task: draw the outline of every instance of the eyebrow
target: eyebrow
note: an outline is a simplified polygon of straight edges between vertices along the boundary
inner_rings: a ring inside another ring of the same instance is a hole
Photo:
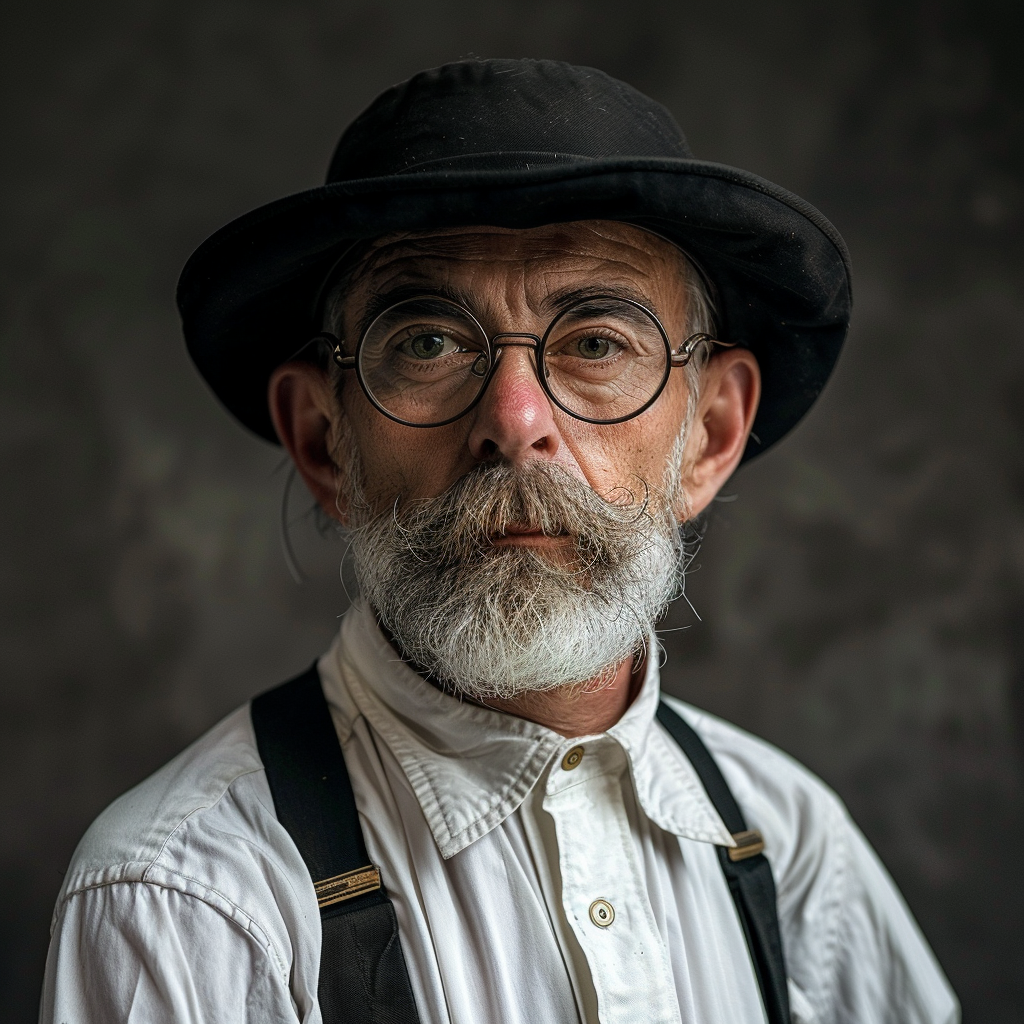
[[[657,315],[651,298],[641,291],[629,285],[594,285],[562,289],[554,291],[545,299],[544,304],[555,315],[576,303],[597,297],[611,297],[635,302]]]
[[[472,311],[472,294],[463,290],[431,282],[411,280],[395,286],[379,289],[371,289],[363,311],[356,324],[355,340],[361,339],[371,324],[386,310],[399,302],[423,296],[443,298],[462,306]]]
[[[369,327],[385,310],[402,301],[423,296],[444,298],[465,308],[476,316],[472,291],[425,280],[419,281],[413,279],[394,286],[371,290],[356,325],[355,340],[361,339]],[[638,303],[658,315],[650,298],[638,289],[628,285],[594,285],[568,287],[556,290],[545,297],[541,306],[553,317],[576,303],[600,296],[624,299]]]

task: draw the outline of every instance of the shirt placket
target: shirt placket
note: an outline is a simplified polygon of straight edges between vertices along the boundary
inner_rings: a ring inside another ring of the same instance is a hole
[[[656,926],[622,796],[623,775],[627,770],[626,755],[618,743],[607,736],[565,747],[548,775],[543,807],[555,822],[564,912],[586,957],[598,1000],[600,1024],[676,1024],[680,1016],[667,950]]]

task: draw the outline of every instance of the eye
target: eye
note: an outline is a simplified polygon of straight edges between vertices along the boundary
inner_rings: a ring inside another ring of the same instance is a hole
[[[622,347],[610,339],[598,336],[585,336],[578,339],[574,345],[578,353],[582,358],[590,360],[602,359],[614,354]]]
[[[432,360],[459,350],[459,346],[450,335],[439,332],[424,332],[413,335],[402,342],[397,348],[404,354],[420,360]]]

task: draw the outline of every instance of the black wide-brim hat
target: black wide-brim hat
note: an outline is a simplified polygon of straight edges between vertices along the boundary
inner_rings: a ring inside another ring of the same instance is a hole
[[[550,61],[473,59],[426,71],[382,94],[342,135],[323,186],[272,202],[230,223],[210,237],[189,259],[179,281],[177,298],[189,352],[203,377],[231,413],[261,437],[277,442],[266,401],[269,375],[319,330],[317,300],[327,275],[352,244],[393,233],[475,225],[521,228],[591,219],[624,221],[655,232],[684,249],[713,285],[719,338],[751,349],[762,371],[762,398],[744,459],[764,451],[798,422],[821,392],[835,364],[848,327],[851,305],[849,255],[841,236],[823,215],[800,198],[750,172],[694,159],[681,129],[665,107],[599,70]]]

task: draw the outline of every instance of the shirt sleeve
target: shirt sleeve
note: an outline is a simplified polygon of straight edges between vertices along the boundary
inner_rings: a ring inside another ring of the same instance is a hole
[[[293,1024],[300,1020],[289,991],[285,972],[260,937],[197,896],[147,882],[119,882],[77,892],[67,899],[55,924],[47,961],[39,1024],[242,1024]]]
[[[833,984],[826,1020],[844,1024],[875,1020],[881,1024],[957,1024],[961,1018],[957,999],[898,890],[869,844],[845,813],[846,860],[836,939]]]

